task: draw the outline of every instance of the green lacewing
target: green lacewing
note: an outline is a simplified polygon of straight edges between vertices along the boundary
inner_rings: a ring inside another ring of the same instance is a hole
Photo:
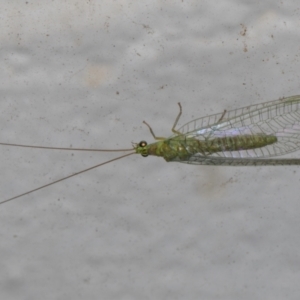
[[[72,174],[0,202],[1,204],[29,194],[85,172],[133,154],[140,154],[144,157],[151,155],[163,157],[168,162],[176,162],[199,165],[230,166],[255,166],[278,165],[300,165],[300,158],[280,158],[280,156],[300,150],[300,94],[272,101],[223,112],[193,120],[176,129],[177,124],[182,114],[182,108],[179,102],[179,113],[172,128],[173,135],[168,138],[157,137],[150,126],[145,122],[156,142],[149,144],[144,141],[133,145],[132,149],[92,149],[70,148],[50,147],[2,143],[0,145],[55,150],[119,152],[124,151],[129,151],[129,153]]]

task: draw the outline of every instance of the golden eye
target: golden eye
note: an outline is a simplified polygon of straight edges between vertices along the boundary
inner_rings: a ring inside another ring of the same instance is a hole
[[[139,143],[139,147],[143,147],[147,146],[147,142],[146,141],[142,141]]]

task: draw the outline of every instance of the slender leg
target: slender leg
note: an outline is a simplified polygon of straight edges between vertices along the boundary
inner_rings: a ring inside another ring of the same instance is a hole
[[[180,102],[178,103],[180,111],[179,112],[178,116],[177,116],[173,126],[172,128],[172,132],[173,132],[180,135],[181,133],[175,129],[175,128],[182,113],[182,108]],[[143,122],[149,129],[151,133],[155,140],[163,140],[166,138],[162,137],[157,137],[154,133],[151,127],[147,122],[143,121]]]
[[[166,138],[162,137],[156,137],[151,127],[147,122],[143,121],[144,124],[147,125],[147,126],[149,129],[151,133],[155,140],[163,140]]]
[[[179,120],[182,113],[182,108],[180,102],[178,102],[179,108],[180,110],[178,116],[177,116],[173,126],[172,128],[172,132],[173,132],[180,135],[181,133],[175,129],[176,126]]]
[[[223,119],[227,111],[228,110],[224,110],[224,111],[216,124],[220,123]],[[205,136],[205,140],[208,140],[211,135],[212,135],[214,130],[214,126],[212,126],[213,131],[206,137]]]
[[[221,122],[225,115],[227,111],[228,110],[224,110],[224,111],[219,120],[218,119],[218,123]]]

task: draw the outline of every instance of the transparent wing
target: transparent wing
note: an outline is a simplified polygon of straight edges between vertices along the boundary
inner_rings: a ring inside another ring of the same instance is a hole
[[[283,155],[300,149],[300,95],[297,95],[277,100],[250,106],[221,113],[197,119],[187,123],[176,130],[187,137],[192,137],[201,140],[210,140],[222,137],[246,135],[272,135],[277,137],[277,142],[273,144],[263,147],[249,150],[231,151],[226,151],[214,153],[207,156],[197,154],[191,157],[187,163],[213,164],[206,158],[221,158],[242,159],[259,158],[270,157]],[[207,162],[202,162],[205,156]]]
[[[217,157],[205,156],[198,154],[192,156],[189,160],[184,161],[178,159],[173,161],[190,164],[206,165],[225,166],[256,166],[277,165],[300,165],[300,159],[279,159],[249,158],[233,158]]]

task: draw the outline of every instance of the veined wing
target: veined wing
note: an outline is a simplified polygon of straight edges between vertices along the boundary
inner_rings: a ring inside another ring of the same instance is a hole
[[[267,159],[261,158],[233,158],[219,157],[203,156],[196,154],[191,157],[187,161],[177,159],[173,161],[190,164],[206,165],[225,166],[256,166],[279,165],[300,165],[300,159],[284,159],[286,158],[279,159],[271,158]]]
[[[177,130],[188,138],[194,138],[208,141],[217,138],[246,135],[271,135],[277,137],[277,142],[273,144],[264,147],[248,150],[230,151],[226,151],[209,154],[208,156],[212,157],[240,159],[259,158],[277,156],[283,155],[300,149],[300,95],[290,97],[233,110],[197,119],[187,123]],[[197,163],[197,156],[203,160],[203,154],[198,153],[189,160],[190,163]]]

